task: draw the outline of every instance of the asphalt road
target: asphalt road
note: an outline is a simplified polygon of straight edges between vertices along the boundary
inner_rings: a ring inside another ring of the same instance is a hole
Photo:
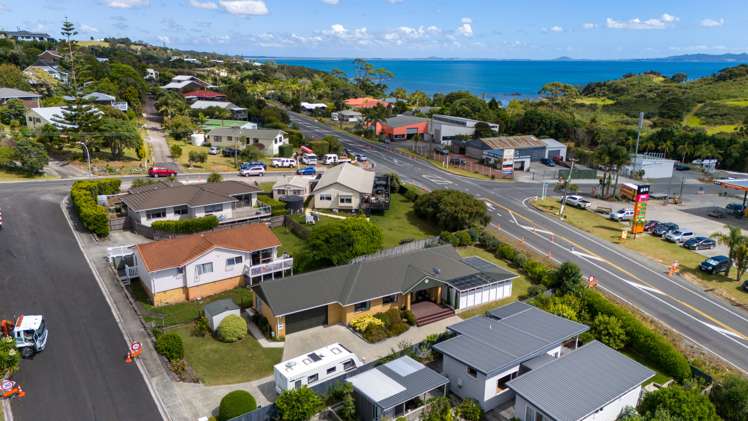
[[[70,182],[35,182],[0,185],[0,207],[3,211],[4,225],[0,233],[0,318],[11,318],[17,314],[43,314],[47,322],[49,333],[47,349],[30,360],[22,361],[20,370],[15,377],[27,393],[27,397],[12,401],[13,418],[22,421],[49,420],[157,420],[161,418],[138,368],[123,362],[127,344],[99,287],[78,246],[60,207],[60,201],[69,189]]]
[[[572,261],[578,264],[586,274],[595,276],[601,288],[623,300],[678,332],[706,351],[743,372],[748,372],[748,313],[695,287],[680,277],[667,277],[664,266],[649,261],[641,256],[607,242],[595,238],[534,209],[527,205],[527,199],[540,194],[541,186],[537,184],[507,183],[484,181],[459,176],[443,171],[428,163],[399,154],[386,145],[368,143],[354,136],[336,131],[306,116],[292,113],[292,120],[307,136],[320,137],[331,134],[338,136],[345,145],[357,152],[362,152],[375,163],[377,172],[396,172],[406,181],[417,183],[431,189],[450,188],[468,192],[485,201],[492,215],[492,224],[506,234],[524,242],[528,246],[558,262]],[[706,192],[716,191],[718,186],[702,185],[685,185],[684,193],[697,193],[701,188]],[[667,189],[667,184],[654,186],[654,192]]]

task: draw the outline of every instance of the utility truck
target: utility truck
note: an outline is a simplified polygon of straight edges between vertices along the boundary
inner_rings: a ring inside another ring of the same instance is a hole
[[[48,332],[44,318],[40,315],[21,315],[15,321],[11,320],[4,320],[0,321],[0,328],[3,336],[12,337],[15,341],[16,347],[24,358],[31,358],[37,353],[43,351],[47,344],[48,336]]]

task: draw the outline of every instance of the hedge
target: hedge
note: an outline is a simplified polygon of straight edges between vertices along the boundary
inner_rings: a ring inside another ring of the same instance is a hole
[[[283,144],[279,146],[279,151],[278,156],[283,157],[290,157],[293,155],[294,149],[295,149],[293,145],[287,144]]]
[[[77,214],[81,222],[86,229],[100,237],[106,237],[109,233],[109,219],[107,209],[103,206],[98,205],[97,200],[97,195],[110,195],[120,192],[121,179],[103,179],[102,180],[88,181],[85,180],[77,181],[72,186],[70,194],[73,207]]]
[[[237,390],[229,393],[223,397],[220,403],[219,408],[218,421],[225,421],[230,420],[246,413],[254,411],[257,407],[255,398],[248,392],[244,390]]]
[[[286,204],[269,196],[265,195],[259,195],[258,200],[264,204],[271,207],[271,216],[286,215]]]
[[[187,234],[210,230],[218,226],[219,222],[218,218],[214,215],[208,215],[206,216],[197,218],[181,220],[172,220],[156,221],[150,226],[157,231],[161,231],[173,234]]]
[[[424,193],[416,187],[403,184],[400,185],[399,193],[403,195],[408,201],[414,202]]]

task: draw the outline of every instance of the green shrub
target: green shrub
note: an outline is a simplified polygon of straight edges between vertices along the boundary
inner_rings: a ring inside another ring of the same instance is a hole
[[[503,243],[498,245],[496,253],[497,257],[508,261],[513,262],[515,257],[518,253],[516,252],[514,248],[507,244]]]
[[[183,151],[182,147],[178,144],[172,144],[170,147],[170,154],[172,158],[177,159],[181,157]]]
[[[379,342],[387,338],[388,334],[384,327],[372,324],[364,331],[362,335],[367,342],[374,343]]]
[[[97,204],[97,196],[114,194],[119,192],[121,181],[118,179],[103,179],[92,181],[86,180],[76,181],[73,185],[70,192],[71,202],[81,222],[86,229],[100,237],[106,237],[109,233],[109,220],[107,208]]]
[[[455,247],[459,246],[459,240],[455,234],[448,231],[442,231],[439,236],[442,241],[450,244]]]
[[[210,327],[207,319],[203,313],[198,318],[193,321],[193,325],[192,334],[194,336],[203,337],[207,336],[210,332]]]
[[[345,396],[351,394],[353,390],[352,384],[345,381],[340,381],[333,384],[328,390],[327,394],[326,401],[328,405],[333,405],[343,400]]]
[[[479,421],[482,416],[482,410],[476,401],[471,399],[464,399],[456,408],[458,416],[461,418],[468,421]]]
[[[416,324],[416,318],[414,314],[411,310],[403,310],[402,312],[402,316],[407,322],[410,326],[415,326]]]
[[[421,191],[414,187],[401,184],[399,192],[408,200],[414,202],[423,194]]]
[[[512,264],[517,268],[523,268],[525,264],[528,259],[526,255],[520,252],[515,252],[512,258],[511,259]]]
[[[209,183],[218,183],[223,181],[223,176],[220,174],[216,172],[213,172],[208,176],[207,181]]]
[[[271,337],[272,330],[270,324],[267,319],[267,318],[262,315],[258,313],[255,313],[252,320],[255,324],[262,332],[266,337]]]
[[[244,390],[237,390],[229,393],[223,397],[220,403],[219,408],[218,421],[226,421],[255,410],[257,408],[255,399],[250,393]]]
[[[522,267],[528,278],[533,284],[543,284],[546,278],[550,274],[546,266],[539,262],[528,258],[524,263]]]
[[[414,212],[418,216],[433,223],[443,230],[452,232],[469,228],[473,226],[486,226],[490,219],[485,203],[475,198],[471,194],[456,190],[438,190],[421,195],[414,204]]]
[[[487,231],[480,232],[478,239],[478,243],[480,247],[487,251],[491,253],[496,253],[501,243],[494,235]]]
[[[208,215],[203,217],[180,220],[165,220],[153,222],[151,226],[154,230],[165,232],[172,234],[186,234],[200,232],[210,230],[218,226],[219,222],[218,218],[214,215]]]
[[[268,206],[270,206],[271,210],[272,216],[285,215],[286,213],[286,204],[269,196],[265,195],[261,195],[257,197],[259,201]]]
[[[622,348],[625,346],[628,339],[622,323],[618,318],[612,315],[598,314],[594,319],[591,328],[592,332],[597,339],[612,348],[617,350]]]
[[[528,289],[528,290],[527,294],[529,298],[532,298],[540,296],[545,293],[546,289],[543,285],[531,285]]]
[[[319,412],[323,405],[323,399],[312,390],[305,386],[299,389],[287,390],[283,391],[278,397],[275,402],[277,408],[282,421],[305,421],[309,419],[314,415]]]
[[[294,150],[294,146],[290,144],[283,144],[279,146],[279,151],[278,155],[281,157],[291,157],[293,154]]]
[[[462,230],[455,233],[453,234],[456,238],[459,247],[460,246],[469,246],[474,244],[475,242],[473,238],[470,233],[470,230]]]
[[[157,337],[156,344],[156,348],[157,352],[167,358],[171,362],[181,360],[184,356],[184,352],[183,343],[181,337],[175,333],[163,333]]]
[[[207,160],[208,156],[206,152],[194,151],[190,151],[188,155],[188,161],[191,163],[205,163]]]
[[[17,350],[15,342],[13,338],[9,336],[5,337],[0,335],[0,378],[4,378],[6,374],[15,372],[20,365],[21,355],[19,351]]]
[[[241,316],[235,315],[229,315],[222,320],[217,330],[218,339],[224,342],[235,342],[240,340],[247,336],[248,328],[246,321]]]
[[[397,336],[407,331],[410,327],[408,324],[402,321],[398,321],[398,322],[391,324],[387,330],[390,336]]]

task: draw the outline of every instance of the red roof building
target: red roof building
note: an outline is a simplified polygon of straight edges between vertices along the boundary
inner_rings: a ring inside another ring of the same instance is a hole
[[[373,108],[379,105],[386,107],[393,105],[385,101],[370,97],[364,97],[362,98],[352,98],[344,100],[344,104],[349,107],[359,109],[364,109]]]
[[[207,90],[196,90],[184,93],[183,95],[186,99],[205,100],[225,100],[226,98],[225,94],[213,91]]]

